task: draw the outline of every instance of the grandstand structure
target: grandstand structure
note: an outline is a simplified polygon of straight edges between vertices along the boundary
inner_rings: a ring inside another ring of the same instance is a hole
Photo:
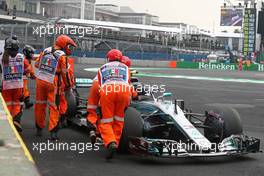
[[[224,35],[224,40],[219,39],[213,34],[208,31],[198,29],[194,26],[186,26],[186,24],[173,23],[173,24],[158,22],[158,17],[145,13],[136,13],[127,7],[118,8],[113,5],[95,5],[95,0],[85,0],[88,9],[90,9],[89,14],[95,14],[91,17],[85,16],[83,20],[79,18],[82,14],[68,13],[61,11],[55,12],[58,7],[57,5],[66,4],[65,8],[70,11],[81,11],[79,6],[72,5],[77,2],[81,4],[81,0],[61,1],[63,0],[40,0],[32,1],[20,0],[33,3],[38,2],[34,8],[31,4],[30,9],[25,9],[29,5],[22,6],[16,9],[12,8],[13,4],[7,8],[3,2],[0,9],[0,40],[4,40],[8,36],[13,34],[17,35],[22,45],[29,44],[40,50],[52,44],[57,35],[63,33],[47,32],[40,36],[36,31],[36,29],[51,27],[55,29],[56,27],[73,29],[90,27],[93,29],[97,27],[98,33],[93,33],[85,34],[81,36],[77,33],[71,32],[65,33],[73,37],[77,41],[79,48],[74,54],[77,56],[104,56],[104,53],[111,48],[118,48],[125,52],[131,54],[132,58],[144,59],[142,58],[167,59],[180,59],[182,55],[190,60],[194,58],[204,58],[213,50],[225,50],[228,40]],[[17,0],[12,0],[13,3]]]

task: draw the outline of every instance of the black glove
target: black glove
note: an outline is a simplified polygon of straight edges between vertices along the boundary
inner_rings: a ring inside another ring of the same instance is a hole
[[[96,127],[91,123],[87,120],[87,127],[88,131],[96,131]]]
[[[134,101],[138,101],[139,100],[139,96],[138,98],[139,94],[138,96],[134,97],[132,95],[132,100]]]
[[[138,94],[138,96],[142,96],[147,94],[146,93],[144,89],[141,90],[143,91],[137,92]]]
[[[55,103],[57,106],[58,108],[60,104],[60,95],[58,94],[56,94],[55,99]]]
[[[21,101],[19,102],[24,102],[24,97],[25,99],[24,95],[22,95],[19,100]]]

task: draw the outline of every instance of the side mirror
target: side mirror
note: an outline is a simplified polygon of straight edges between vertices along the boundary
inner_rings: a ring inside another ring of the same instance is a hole
[[[162,95],[163,99],[165,97],[171,97],[172,95],[172,93],[168,92],[163,93],[163,97]]]
[[[164,99],[166,97],[171,97],[172,95],[172,93],[166,92],[164,93],[162,93],[164,94],[160,96],[156,99]]]
[[[92,86],[93,82],[93,80],[92,79],[84,78],[75,78],[75,86],[78,88],[90,88]]]

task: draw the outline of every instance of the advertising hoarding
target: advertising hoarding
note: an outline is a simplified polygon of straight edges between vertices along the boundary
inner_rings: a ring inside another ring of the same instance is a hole
[[[243,55],[251,57],[254,52],[255,52],[256,34],[256,9],[252,8],[247,8],[246,7],[244,16],[243,31],[244,35],[243,48]]]

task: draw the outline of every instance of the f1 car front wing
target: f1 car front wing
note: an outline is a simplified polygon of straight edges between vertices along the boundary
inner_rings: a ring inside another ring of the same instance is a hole
[[[249,137],[244,135],[233,135],[223,140],[221,143],[215,145],[210,148],[199,148],[195,144],[190,142],[186,143],[179,141],[168,140],[160,139],[152,139],[140,137],[131,137],[129,144],[129,151],[134,154],[151,156],[162,157],[209,157],[225,156],[242,155],[250,153],[255,153],[260,152],[260,140],[253,137]]]

